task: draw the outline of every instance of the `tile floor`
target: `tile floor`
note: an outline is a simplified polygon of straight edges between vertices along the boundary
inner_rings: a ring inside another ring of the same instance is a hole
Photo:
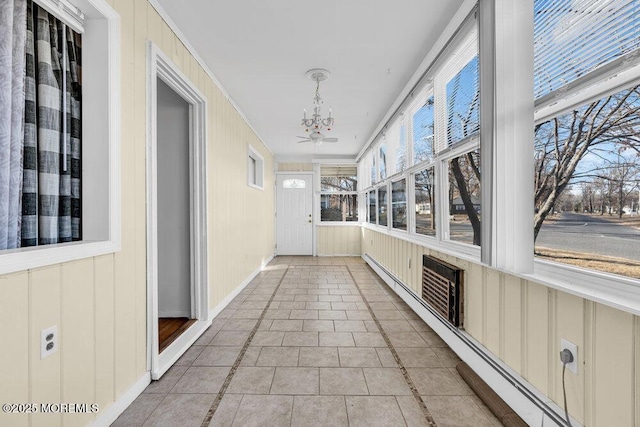
[[[459,359],[433,331],[359,258],[276,257],[216,318],[211,326],[159,381],[153,381],[112,426],[405,426],[494,426],[501,425],[458,374],[454,367]]]

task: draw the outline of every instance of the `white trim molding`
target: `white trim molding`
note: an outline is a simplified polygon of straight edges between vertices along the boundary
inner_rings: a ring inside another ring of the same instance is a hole
[[[148,361],[153,379],[158,379],[189,347],[206,329],[211,323],[209,316],[209,295],[207,217],[207,195],[206,191],[207,175],[207,136],[206,132],[207,102],[205,97],[164,53],[152,42],[148,42],[147,121],[147,270],[147,311],[148,315],[147,342]],[[191,263],[191,316],[198,320],[160,355],[158,345],[158,269],[157,176],[157,82],[159,78],[189,104],[189,166],[191,197],[190,205]]]
[[[102,412],[100,414],[91,425],[94,427],[109,427],[135,400],[146,388],[151,383],[151,377],[149,372],[146,372],[123,394],[111,405]]]

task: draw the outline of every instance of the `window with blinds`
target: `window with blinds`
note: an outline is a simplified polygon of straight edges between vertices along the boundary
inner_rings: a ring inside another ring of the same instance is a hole
[[[640,44],[640,2],[636,0],[534,0],[534,94],[536,99],[548,97],[580,79],[588,79],[590,74],[613,68],[620,65],[631,56],[639,54]]]
[[[411,105],[409,110],[411,115],[410,138],[412,142],[413,152],[413,164],[417,164],[424,161],[429,161],[433,159],[434,123],[434,97],[426,93],[417,97],[416,101]]]

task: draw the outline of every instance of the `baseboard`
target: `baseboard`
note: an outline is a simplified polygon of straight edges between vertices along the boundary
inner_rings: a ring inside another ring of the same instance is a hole
[[[435,312],[406,284],[389,272],[367,253],[361,257],[412,309],[421,318],[438,334],[461,359],[465,362],[528,424],[534,426],[565,426],[564,411],[548,397],[538,390],[507,365],[496,357],[483,346],[467,333],[454,327]],[[581,426],[578,422],[571,418],[574,427]]]
[[[253,272],[242,282],[226,297],[218,304],[210,310],[209,315],[209,319],[213,319],[250,283],[273,259],[276,254],[272,254],[262,263],[260,267]]]
[[[91,425],[94,427],[109,427],[131,404],[145,389],[151,383],[151,377],[150,372],[146,372],[122,395],[111,405],[107,407],[105,411],[100,414]]]

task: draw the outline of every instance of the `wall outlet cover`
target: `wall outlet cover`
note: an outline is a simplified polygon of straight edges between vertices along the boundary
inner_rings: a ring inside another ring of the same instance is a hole
[[[45,358],[58,351],[58,342],[59,338],[58,334],[57,325],[41,330],[41,341],[40,339],[41,347],[41,359]]]
[[[566,349],[570,350],[573,356],[573,362],[566,364],[567,369],[577,375],[578,373],[578,362],[579,358],[577,345],[576,345],[565,339],[561,339],[560,346],[560,351]],[[559,361],[559,355],[558,358]]]

